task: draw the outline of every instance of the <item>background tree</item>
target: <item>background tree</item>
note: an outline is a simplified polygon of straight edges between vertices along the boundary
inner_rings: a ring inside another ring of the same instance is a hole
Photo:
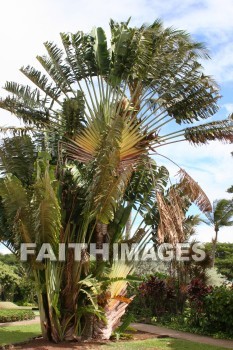
[[[228,194],[229,193],[233,193],[233,184],[229,189],[227,189]],[[231,154],[233,157],[233,152]]]
[[[192,123],[212,116],[217,110],[218,90],[211,78],[203,74],[199,58],[209,58],[202,44],[194,42],[187,33],[162,26],[160,21],[132,29],[128,23],[117,23],[110,21],[111,39],[109,44],[102,28],[96,28],[90,33],[61,34],[64,52],[53,43],[45,42],[48,55],[36,57],[47,74],[44,74],[29,65],[20,71],[36,85],[36,89],[8,81],[5,86],[10,95],[0,101],[0,107],[12,112],[25,123],[25,128],[10,130],[2,127],[2,132],[13,131],[15,137],[4,140],[1,153],[3,177],[0,181],[1,213],[0,235],[5,244],[17,253],[21,243],[37,242],[37,252],[43,243],[50,243],[57,258],[59,243],[96,243],[100,249],[104,243],[138,242],[140,250],[151,237],[151,229],[160,225],[159,240],[170,240],[174,245],[183,234],[180,210],[169,210],[170,206],[163,200],[163,188],[167,183],[167,171],[152,159],[158,148],[169,143],[187,141],[196,145],[216,139],[232,143],[233,137],[232,119],[208,123],[200,126],[186,127],[184,123]],[[65,261],[36,261],[32,255],[29,261],[36,281],[43,337],[55,341],[75,339],[78,334],[88,337],[109,338],[131,300],[124,297],[132,264],[123,262],[114,262],[111,251],[110,262],[104,262],[99,255],[96,262],[91,261],[87,250],[83,249],[80,262],[74,261],[73,250],[67,250]],[[180,173],[179,185],[182,192],[204,212],[211,210],[211,204],[196,182],[182,169]],[[124,229],[132,212],[143,219],[133,230],[130,237]],[[178,209],[179,194],[174,189],[169,201]],[[154,203],[159,207],[160,223],[153,221]],[[173,128],[172,132],[164,133],[162,127],[169,124]],[[149,187],[144,186],[145,179]]]
[[[21,263],[16,255],[12,254],[0,254],[0,263],[2,263],[5,268],[14,278],[17,283],[12,280],[11,287],[11,298],[10,300],[18,304],[36,304],[36,290],[34,282],[32,277],[31,272],[28,268],[26,268],[25,264]],[[10,299],[2,294],[2,299]]]
[[[3,301],[13,301],[15,291],[16,287],[20,284],[20,277],[8,266],[10,265],[5,264],[0,261],[0,299]]]
[[[218,240],[218,236],[219,230],[223,227],[228,227],[233,225],[233,204],[232,200],[222,199],[218,200],[215,200],[213,204],[213,208],[212,212],[210,212],[206,213],[207,220],[203,220],[205,223],[213,227],[215,234],[215,235],[212,241],[212,255],[213,265],[214,267],[215,261],[216,249],[216,245]]]
[[[233,244],[231,243],[217,243],[216,248],[215,266],[220,274],[227,277],[228,280],[232,282],[233,280]],[[211,252],[212,245],[208,243],[205,245],[209,252],[210,250]]]

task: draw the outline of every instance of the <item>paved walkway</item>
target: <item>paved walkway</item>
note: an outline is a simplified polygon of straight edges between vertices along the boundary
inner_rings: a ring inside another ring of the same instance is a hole
[[[161,327],[145,324],[138,323],[134,323],[130,325],[140,331],[142,331],[158,335],[164,336],[166,335],[172,338],[182,339],[204,344],[213,345],[226,348],[233,349],[233,341],[229,340],[217,339],[215,339],[211,337],[198,335],[190,333],[174,330],[163,327]]]
[[[35,319],[31,320],[26,320],[11,322],[0,323],[0,327],[15,326],[20,325],[24,325],[39,324],[40,322],[40,317],[38,316],[36,316]]]

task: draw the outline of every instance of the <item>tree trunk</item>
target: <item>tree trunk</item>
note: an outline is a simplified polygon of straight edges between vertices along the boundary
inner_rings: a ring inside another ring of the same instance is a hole
[[[128,219],[126,223],[125,230],[125,238],[126,240],[130,239],[131,234],[132,218],[132,213],[131,211]]]
[[[213,239],[212,250],[212,267],[216,266],[215,265],[215,263],[216,249],[218,238],[218,232],[219,230],[216,226],[215,229],[215,238]]]
[[[120,302],[119,301],[115,303],[114,307],[109,308],[109,306],[105,306],[105,312],[106,322],[102,321],[103,320],[96,319],[94,323],[94,332],[93,334],[95,339],[104,340],[109,340],[111,336],[115,329],[119,326],[121,318],[125,313],[126,309],[128,307],[128,303]]]

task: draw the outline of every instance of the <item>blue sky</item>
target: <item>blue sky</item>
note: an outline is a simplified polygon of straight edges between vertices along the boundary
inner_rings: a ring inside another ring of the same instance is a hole
[[[162,19],[165,25],[186,30],[192,34],[195,39],[206,43],[211,55],[212,60],[203,63],[206,73],[212,75],[220,86],[222,97],[220,101],[220,110],[214,119],[221,119],[233,112],[233,11],[233,0],[187,0],[183,1],[177,0],[120,0],[116,1],[110,0],[106,1],[100,0],[42,0],[38,1],[20,0],[9,0],[1,3],[1,18],[0,22],[1,38],[0,75],[0,88],[7,80],[25,83],[26,81],[19,71],[20,66],[29,64],[39,67],[35,59],[36,55],[44,53],[43,42],[47,40],[52,40],[59,43],[59,33],[63,31],[68,32],[74,32],[78,30],[90,31],[93,26],[103,26],[108,33],[108,25],[110,17],[120,22],[132,17],[131,24],[138,25],[151,22],[158,18]],[[233,158],[230,154],[233,150],[233,145],[224,145],[217,142],[212,142],[208,146],[194,147],[184,144],[168,146],[160,150],[187,170],[200,184],[211,200],[218,198],[231,198],[225,191],[233,182],[232,176],[233,170]],[[5,111],[0,110],[0,125],[19,125],[19,121]],[[207,241],[211,240],[212,233],[209,227],[203,225],[198,228],[198,240]],[[220,232],[219,240],[233,242],[233,228],[227,228]],[[177,170],[173,165],[166,163],[172,175],[176,174]],[[4,96],[4,90],[1,89],[0,94]],[[161,157],[158,161],[164,162]]]

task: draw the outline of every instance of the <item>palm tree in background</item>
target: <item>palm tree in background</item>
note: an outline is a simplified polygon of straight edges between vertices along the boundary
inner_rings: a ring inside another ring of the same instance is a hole
[[[219,200],[215,200],[213,204],[213,210],[210,212],[205,213],[207,220],[203,220],[205,223],[213,227],[215,234],[215,235],[212,241],[212,263],[214,267],[215,261],[216,251],[216,247],[218,240],[218,234],[220,229],[224,227],[226,227],[233,226],[233,200],[221,199]]]
[[[204,212],[211,211],[211,203],[196,182],[182,168],[179,173],[178,191],[174,188],[169,195],[169,204],[164,198],[163,194],[168,182],[167,169],[158,165],[155,161],[158,148],[166,144],[187,141],[195,145],[203,144],[215,139],[229,142],[233,140],[232,118],[191,127],[184,125],[210,118],[217,110],[218,90],[214,81],[203,73],[199,59],[208,58],[208,54],[202,44],[194,42],[186,32],[164,27],[160,21],[137,28],[130,27],[129,22],[119,23],[110,21],[111,39],[109,44],[102,28],[96,28],[89,34],[78,32],[74,34],[61,33],[63,50],[50,42],[44,43],[48,56],[37,56],[45,74],[30,66],[21,68],[21,72],[37,87],[25,86],[12,82],[7,82],[5,88],[10,95],[0,101],[0,107],[11,112],[24,122],[24,128],[1,128],[2,132],[13,132],[13,138],[5,138],[0,152],[2,173],[0,184],[0,238],[14,253],[19,254],[20,243],[37,243],[36,253],[44,243],[50,243],[57,258],[59,243],[84,243],[89,247],[91,242],[102,248],[104,243],[139,243],[139,252],[151,238],[151,229],[157,228],[159,242],[169,241],[174,244],[183,238],[183,214],[180,208],[180,191]],[[91,259],[87,249],[83,248],[80,261],[74,261],[74,251],[68,250],[64,261],[45,260],[38,262],[34,256],[30,256],[30,265],[37,285],[42,331],[44,337],[55,342],[74,339],[79,335],[107,339],[117,326],[131,298],[125,298],[126,288],[134,265],[129,262],[115,262],[110,250],[110,261],[106,262],[99,255],[94,263]],[[163,132],[163,126],[170,124],[175,128],[172,132]],[[135,228],[136,218],[141,218],[141,222]],[[130,226],[131,212],[134,217]]]

